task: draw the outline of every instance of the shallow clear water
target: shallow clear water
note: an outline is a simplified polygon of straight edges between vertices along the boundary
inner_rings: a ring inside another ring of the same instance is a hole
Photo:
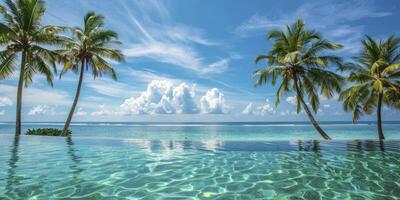
[[[400,197],[400,141],[387,141],[383,143],[371,141],[333,141],[329,142],[309,141],[244,141],[240,142],[211,140],[196,141],[152,140],[124,139],[120,138],[114,139],[74,138],[70,140],[59,137],[24,136],[16,141],[12,135],[2,134],[0,140],[0,198],[19,199],[67,199],[71,198],[82,199],[395,199]]]
[[[142,126],[131,124],[75,124],[72,128],[75,135],[70,139],[59,137],[23,136],[16,140],[12,134],[13,128],[11,124],[0,124],[0,199],[197,199],[400,199],[400,155],[399,124],[384,124],[385,132],[388,140],[382,143],[366,139],[376,137],[374,124],[353,125],[345,124],[327,124],[323,125],[336,140],[327,142],[309,139],[319,138],[308,124],[274,124],[165,125],[143,124]],[[24,129],[36,127],[61,127],[62,124],[25,124]],[[353,140],[359,137],[363,140]]]

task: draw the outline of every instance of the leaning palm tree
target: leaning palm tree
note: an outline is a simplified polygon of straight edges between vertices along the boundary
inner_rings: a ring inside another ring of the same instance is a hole
[[[319,106],[319,94],[327,98],[331,98],[335,92],[341,92],[342,77],[328,70],[329,64],[335,64],[340,65],[341,61],[339,57],[323,54],[327,50],[333,50],[340,49],[342,46],[323,39],[319,33],[315,31],[305,29],[305,25],[302,20],[298,20],[293,26],[286,26],[286,31],[274,30],[268,33],[268,38],[273,40],[272,48],[267,55],[261,55],[256,58],[256,63],[262,60],[267,60],[268,66],[255,71],[254,75],[258,77],[256,82],[256,86],[262,85],[270,81],[272,85],[276,84],[279,79],[280,83],[277,91],[275,105],[279,105],[281,95],[288,92],[295,92],[297,100],[297,114],[303,109],[314,127],[324,139],[331,139],[318,124],[306,103],[305,96],[308,96],[308,101],[315,113],[317,113]]]
[[[64,58],[65,63],[59,78],[69,70],[79,74],[79,80],[74,100],[63,130],[68,131],[80,94],[85,71],[90,70],[94,78],[101,76],[104,72],[110,74],[113,79],[116,80],[116,75],[114,70],[110,64],[108,63],[106,59],[116,60],[116,61],[120,62],[124,60],[123,55],[120,50],[110,47],[111,45],[120,44],[117,34],[111,30],[104,29],[104,17],[93,12],[88,12],[84,18],[84,28],[73,28],[73,39],[66,44],[66,49],[58,51]]]
[[[393,36],[383,41],[376,41],[368,36],[362,43],[363,49],[360,55],[355,58],[356,62],[350,63],[343,65],[343,70],[349,71],[351,75],[346,79],[355,84],[342,92],[339,99],[343,101],[343,106],[345,111],[351,111],[353,122],[357,121],[363,114],[372,114],[376,106],[377,125],[379,141],[385,139],[382,128],[382,117],[381,110],[383,104],[399,109],[400,107],[400,39]]]
[[[0,79],[4,79],[10,76],[19,70],[19,77],[17,93],[16,116],[16,135],[20,135],[21,131],[21,117],[22,101],[23,85],[28,86],[32,81],[34,73],[44,74],[49,84],[52,85],[52,75],[56,68],[55,61],[57,54],[53,51],[48,49],[49,45],[59,45],[63,44],[64,38],[57,34],[64,29],[56,26],[46,26],[42,25],[42,21],[45,11],[45,4],[43,0],[6,0],[4,5],[0,5],[0,13],[2,16],[0,23],[0,46],[2,46],[0,53]],[[14,65],[19,57],[21,61],[19,69]]]

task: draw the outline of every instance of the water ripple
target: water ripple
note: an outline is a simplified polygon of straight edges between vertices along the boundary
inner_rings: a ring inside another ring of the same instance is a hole
[[[62,138],[40,137],[25,137],[15,140],[11,137],[1,136],[2,143],[7,145],[0,146],[0,172],[0,199],[156,199],[397,199],[400,195],[400,141],[390,141],[382,143],[374,141],[341,141],[337,142],[303,141],[251,142],[219,141],[175,141],[153,140],[131,140],[127,142],[123,140],[106,140],[80,139],[66,140]]]

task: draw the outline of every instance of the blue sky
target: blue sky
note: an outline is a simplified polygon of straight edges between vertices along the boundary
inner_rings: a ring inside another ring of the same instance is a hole
[[[327,39],[343,44],[346,48],[336,53],[348,59],[358,53],[360,46],[360,41],[366,34],[378,38],[384,38],[392,34],[400,35],[399,11],[400,2],[395,0],[379,1],[264,1],[231,1],[227,0],[213,1],[162,1],[148,0],[144,1],[104,0],[93,1],[87,0],[47,0],[47,13],[45,17],[45,24],[81,26],[85,12],[93,11],[103,14],[106,19],[107,27],[117,31],[124,45],[120,46],[126,57],[126,63],[112,63],[118,74],[118,82],[113,81],[108,77],[94,79],[87,73],[84,82],[84,86],[74,121],[164,121],[168,122],[191,121],[270,121],[307,120],[305,114],[294,114],[293,94],[287,94],[279,106],[274,106],[275,88],[269,85],[255,88],[251,73],[264,65],[254,65],[254,57],[268,51],[271,45],[265,36],[268,31],[292,23],[299,18],[304,19],[308,27],[319,30]],[[37,74],[32,85],[24,91],[23,120],[28,121],[64,121],[75,92],[78,77],[74,74],[69,73],[60,80],[56,78],[54,87],[48,86],[44,78]],[[15,116],[15,103],[17,75],[1,81],[0,88],[0,121],[13,121]],[[336,98],[330,100],[322,99],[320,110],[316,118],[320,120],[351,120],[350,114],[343,112],[341,104]],[[384,120],[400,120],[399,112],[384,107]],[[365,116],[363,120],[373,120],[375,116]]]

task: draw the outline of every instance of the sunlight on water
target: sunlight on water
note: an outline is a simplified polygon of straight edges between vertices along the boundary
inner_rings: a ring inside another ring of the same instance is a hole
[[[246,142],[211,140],[192,141],[131,139],[127,138],[112,139],[76,138],[69,139],[55,137],[25,136],[16,141],[12,135],[1,134],[0,139],[0,186],[0,198],[21,199],[76,198],[81,199],[321,199],[394,199],[400,196],[400,141],[387,141],[383,143],[371,141],[333,141],[329,142],[309,141],[258,141]]]

